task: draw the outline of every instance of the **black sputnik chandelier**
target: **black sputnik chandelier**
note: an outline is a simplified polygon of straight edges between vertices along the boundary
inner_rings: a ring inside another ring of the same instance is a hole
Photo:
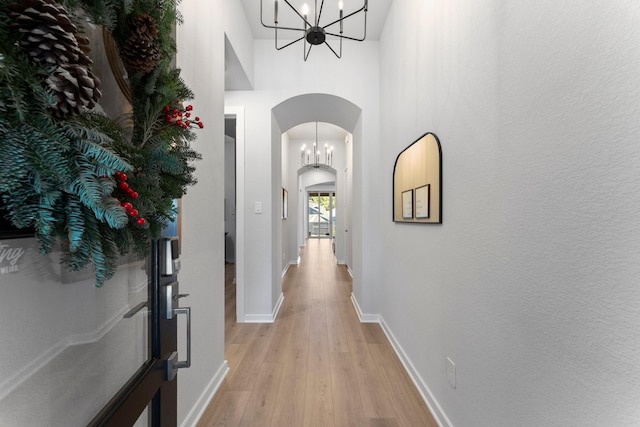
[[[308,57],[313,46],[324,44],[330,49],[337,58],[341,58],[343,40],[364,41],[366,37],[368,4],[368,0],[364,0],[362,7],[345,15],[343,0],[338,0],[339,18],[325,24],[321,24],[325,0],[321,0],[319,8],[317,0],[315,0],[315,6],[313,15],[309,15],[310,11],[306,2],[299,11],[287,0],[265,0],[269,2],[273,1],[273,25],[265,24],[263,4],[264,0],[260,0],[261,14],[261,22],[264,27],[275,30],[275,44],[276,50],[281,50],[298,42],[303,41],[304,62]],[[362,37],[353,37],[344,35],[344,22],[352,17],[364,11],[364,27]],[[288,8],[286,13],[293,14],[294,19],[299,20],[300,27],[279,25],[279,2],[284,2]],[[298,32],[299,37],[279,47],[278,36],[279,31]],[[328,38],[335,38],[339,43],[339,48],[334,48],[329,42]]]

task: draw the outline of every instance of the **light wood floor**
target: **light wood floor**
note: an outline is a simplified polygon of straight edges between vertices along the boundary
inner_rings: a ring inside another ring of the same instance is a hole
[[[428,427],[437,425],[378,324],[360,324],[350,299],[351,281],[345,267],[335,265],[329,239],[310,239],[301,256],[301,264],[290,268],[283,283],[284,303],[274,324],[239,324],[235,322],[235,286],[232,282],[233,264],[227,264],[228,279],[226,285],[226,320],[225,355],[230,367],[230,372],[202,417],[198,426],[291,427],[339,426],[370,427]]]

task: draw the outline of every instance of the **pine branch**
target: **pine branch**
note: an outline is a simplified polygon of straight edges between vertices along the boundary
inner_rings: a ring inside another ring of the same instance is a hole
[[[89,18],[92,23],[101,26],[103,26],[110,30],[115,26],[117,18],[116,2],[109,0],[57,0],[69,11],[82,10]]]
[[[78,251],[83,242],[83,239],[85,231],[85,217],[82,205],[74,198],[70,198],[67,204],[67,216],[66,220],[67,228],[67,237],[69,244],[68,250],[73,253]]]
[[[54,71],[33,61],[19,42],[20,32],[8,30],[12,20],[8,14],[8,5],[17,0],[0,0],[0,174],[0,193],[9,219],[15,227],[35,227],[41,252],[46,253],[62,242],[65,264],[74,271],[93,263],[97,286],[104,284],[115,272],[117,255],[132,251],[141,257],[147,254],[151,237],[158,235],[167,222],[178,215],[172,200],[186,193],[186,188],[196,182],[192,162],[201,157],[188,145],[196,136],[191,130],[167,125],[163,108],[178,101],[190,100],[193,95],[180,76],[180,70],[171,66],[176,45],[171,33],[180,17],[177,10],[178,0],[56,0],[74,13],[72,20],[80,21],[80,16],[110,29],[119,45],[128,37],[127,19],[132,14],[149,14],[158,25],[159,35],[157,42],[161,57],[150,74],[129,73],[133,93],[132,132],[126,132],[105,115],[88,112],[64,121],[53,117],[50,107],[56,104],[44,81]],[[116,188],[114,174],[126,171],[131,185],[140,195],[129,198],[146,221],[144,226],[136,225],[113,195],[127,201],[127,195]]]

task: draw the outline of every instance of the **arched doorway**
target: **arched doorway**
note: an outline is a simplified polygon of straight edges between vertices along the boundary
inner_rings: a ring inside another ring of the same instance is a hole
[[[283,245],[283,228],[282,205],[283,201],[282,156],[283,134],[298,124],[317,121],[334,124],[349,132],[352,146],[351,167],[347,170],[337,171],[337,180],[349,185],[348,195],[351,201],[350,216],[357,218],[362,215],[362,165],[359,152],[362,141],[362,109],[346,99],[333,95],[312,93],[290,97],[271,108],[271,117],[269,175],[259,175],[268,180],[268,203],[263,206],[270,210],[257,213],[256,209],[263,209],[254,201],[262,199],[258,194],[245,194],[244,183],[241,176],[243,169],[249,177],[253,167],[250,163],[238,165],[237,199],[250,215],[241,219],[242,209],[238,209],[237,226],[236,264],[237,322],[273,322],[282,301]],[[349,266],[354,279],[354,292],[361,276],[362,227],[359,221],[354,221],[352,225],[343,226],[345,238],[345,261]],[[256,229],[256,223],[262,213],[268,213],[266,225],[269,229]],[[247,153],[240,138],[237,139],[237,151]],[[290,190],[298,187],[294,185],[289,188],[289,206],[294,207]],[[247,156],[238,155],[239,163],[245,162]],[[239,125],[240,130],[245,126]]]
[[[272,175],[273,203],[277,204],[282,188],[288,188],[289,206],[297,206],[300,214],[303,209],[304,191],[299,185],[282,181],[285,174],[277,172],[291,166],[283,164],[283,140],[282,135],[298,125],[309,122],[320,122],[332,124],[345,130],[349,135],[347,143],[351,145],[344,163],[339,170],[332,170],[336,184],[343,191],[337,191],[339,203],[342,207],[342,215],[336,225],[336,243],[339,248],[338,261],[346,264],[352,269],[353,236],[351,220],[353,209],[353,175],[357,168],[353,161],[353,147],[360,142],[362,109],[349,101],[334,95],[314,93],[291,97],[272,108]],[[278,250],[274,251],[273,268],[273,284],[275,292],[280,292],[282,275],[286,268],[283,259],[278,255],[286,256],[292,252],[291,241],[297,242],[298,246],[304,234],[301,215],[283,221],[274,215],[273,230],[274,245]],[[298,170],[299,177],[304,170]],[[290,238],[293,232],[297,238]],[[294,186],[296,191],[289,191]],[[284,162],[288,162],[285,155]]]

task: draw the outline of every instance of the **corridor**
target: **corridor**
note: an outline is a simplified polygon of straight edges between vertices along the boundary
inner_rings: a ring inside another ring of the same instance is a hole
[[[284,303],[274,324],[239,324],[235,322],[235,289],[230,276],[226,283],[225,357],[230,367],[230,372],[200,420],[198,426],[291,427],[338,426],[379,427],[423,427],[438,426],[378,324],[360,324],[351,302],[351,280],[346,268],[335,264],[330,239],[309,239],[301,255],[301,264],[289,268],[283,283]]]

